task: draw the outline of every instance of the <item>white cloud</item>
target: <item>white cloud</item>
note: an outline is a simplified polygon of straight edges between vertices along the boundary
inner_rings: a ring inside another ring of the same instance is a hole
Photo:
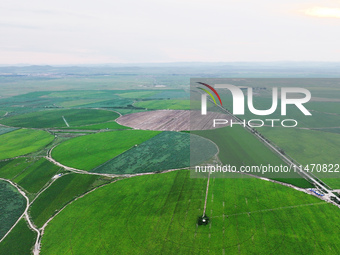
[[[320,7],[313,7],[315,8],[310,8],[304,11],[306,15],[318,17],[325,18],[340,18],[340,8],[336,8]]]
[[[0,64],[29,62],[37,64],[42,63],[69,63],[128,62],[210,61],[274,61],[283,60],[306,61],[310,60],[321,61],[340,61],[338,50],[340,36],[333,32],[338,21],[334,19],[307,19],[305,14],[297,11],[311,9],[308,0],[288,0],[279,2],[267,0],[252,1],[248,0],[163,0],[99,0],[95,1],[67,0],[52,1],[34,0],[29,1],[19,0],[2,0],[0,11],[0,49],[1,55]],[[305,6],[296,6],[297,1]],[[334,6],[328,2],[326,6]]]

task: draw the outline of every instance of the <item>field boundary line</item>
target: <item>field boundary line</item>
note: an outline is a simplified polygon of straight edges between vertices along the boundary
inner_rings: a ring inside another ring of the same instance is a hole
[[[206,191],[205,200],[204,206],[203,213],[202,217],[206,216],[205,215],[207,202],[208,196],[209,185],[211,172],[210,170],[208,176]]]

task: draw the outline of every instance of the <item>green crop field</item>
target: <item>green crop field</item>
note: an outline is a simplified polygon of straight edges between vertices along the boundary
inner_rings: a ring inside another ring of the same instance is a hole
[[[42,226],[56,211],[61,209],[66,203],[75,198],[81,195],[87,191],[103,183],[108,181],[99,176],[93,175],[68,174],[59,178],[44,192],[36,199],[32,205],[30,210],[31,216],[34,222],[38,227],[42,227]]]
[[[26,199],[20,194],[16,188],[6,181],[0,180],[0,239],[2,238],[18,219],[22,214],[25,210],[26,206]]]
[[[31,193],[36,193],[55,175],[60,169],[61,168],[53,164],[44,158],[41,158],[33,163],[19,175],[15,178],[12,180],[15,182],[25,189],[26,190]]]
[[[158,93],[158,91],[140,91],[136,90],[135,92],[128,92],[117,94],[121,97],[126,98],[146,98],[154,95]]]
[[[340,114],[340,102],[309,102],[307,108],[316,111],[326,113]]]
[[[74,100],[62,102],[58,104],[59,106],[67,108],[70,107],[78,107],[83,105],[99,103],[103,101],[107,101],[107,99],[77,99],[79,100]]]
[[[121,131],[105,132],[83,136],[74,138],[62,143],[52,151],[52,157],[56,160],[65,165],[84,170],[90,170],[117,156],[137,144],[139,144],[151,138],[161,132],[155,131],[129,130],[123,130]]]
[[[96,108],[111,109],[115,107],[124,107],[122,108],[128,107],[128,106],[133,104],[133,100],[128,99],[124,98],[121,98],[115,95],[113,95],[108,99],[90,103],[80,105],[79,107],[86,108]],[[110,99],[113,98],[115,99]]]
[[[211,222],[205,226],[197,226],[197,218],[202,215],[206,186],[206,179],[191,179],[188,171],[176,171],[171,173],[140,176],[122,180],[99,189],[65,208],[47,227],[43,236],[41,254],[102,254],[110,251],[119,254],[248,254],[294,254],[298,253],[317,254],[338,254],[340,250],[338,230],[340,226],[337,208],[316,198],[281,185],[252,178],[230,178],[210,179],[207,213]]]
[[[9,234],[0,244],[0,254],[13,255],[17,255],[30,254],[35,241],[36,235],[32,230],[30,230],[27,224],[24,219],[21,219],[18,223]],[[18,240],[20,240],[20,243],[18,243]]]
[[[340,145],[340,138],[339,134],[310,130],[298,129],[276,128],[261,128],[261,132],[267,137],[281,148],[289,155],[302,165],[313,164],[340,164],[339,160],[340,150],[339,143]],[[336,189],[340,188],[340,173],[335,173],[312,172],[320,178],[332,188]]]
[[[48,110],[35,112],[11,117],[1,120],[0,123],[10,126],[19,127],[45,128],[58,127],[67,127],[67,126],[63,118],[64,117],[70,126],[78,126],[98,123],[105,122],[116,119],[119,115],[115,112],[109,111],[90,109],[68,109],[66,110]]]
[[[181,100],[171,99],[169,100],[156,100],[140,101],[135,103],[134,106],[139,107],[147,108],[148,110],[155,109],[163,109],[182,110],[186,110],[190,109],[190,100]]]
[[[185,133],[171,132],[162,132],[143,143],[123,153],[92,170],[91,172],[121,174],[128,174],[150,172],[171,169],[176,169],[198,164],[210,159],[217,154],[218,150],[215,144],[208,140],[197,136]],[[190,147],[203,148],[205,149],[198,150],[194,158],[190,156]]]
[[[34,161],[24,157],[19,157],[21,158],[11,159],[13,160],[0,161],[0,178],[8,179],[10,180],[14,178],[22,172],[32,164],[33,164]]]
[[[200,135],[209,139],[216,143],[219,148],[219,158],[223,164],[227,165],[236,166],[239,170],[241,166],[257,166],[270,164],[274,166],[286,165],[280,158],[253,135],[242,127],[238,126],[228,127],[211,130],[197,131],[191,132]],[[309,183],[300,177],[298,173],[290,172],[292,173],[269,173],[262,175],[262,173],[251,173],[253,174],[274,179],[280,181],[287,182],[300,187],[312,187]]]
[[[190,98],[190,94],[188,91],[182,90],[162,90],[152,96],[150,96],[147,98],[154,99],[188,99]]]
[[[14,179],[17,176],[26,170],[26,168],[27,168],[34,163],[34,160],[27,158],[21,157],[23,158],[19,158],[3,161],[0,162],[0,178],[2,178],[10,180]]]
[[[313,130],[326,132],[340,134],[340,128],[320,128],[316,129],[313,129]]]
[[[0,160],[3,159],[10,158],[18,156],[27,154],[41,149],[54,140],[54,136],[47,132],[40,130],[20,129],[0,136]]]
[[[62,129],[68,130],[66,129],[79,130],[99,130],[104,129],[115,130],[128,129],[132,129],[129,127],[127,127],[119,124],[115,121],[111,121],[109,122],[108,122],[97,124],[82,126],[76,127],[64,128]]]
[[[44,97],[53,98],[78,98],[95,99],[99,99],[106,96],[108,93],[107,91],[103,91],[85,90],[72,90],[66,91],[68,90],[64,91],[46,92],[45,93]]]

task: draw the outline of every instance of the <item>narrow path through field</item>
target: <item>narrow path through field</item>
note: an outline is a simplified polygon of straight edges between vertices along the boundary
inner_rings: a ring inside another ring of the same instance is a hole
[[[206,191],[205,201],[204,206],[203,213],[202,217],[204,217],[206,212],[206,208],[208,196],[208,192],[210,179],[211,171],[209,171],[208,176]]]
[[[64,117],[63,115],[62,117],[67,127],[70,127],[68,123]]]
[[[59,178],[62,176],[64,176],[70,173],[65,173],[67,174],[64,174],[60,176],[57,175],[57,177],[55,176],[52,177],[52,181],[45,187],[44,187],[38,192],[34,198],[30,203],[30,205],[33,204],[34,201],[47,189]]]

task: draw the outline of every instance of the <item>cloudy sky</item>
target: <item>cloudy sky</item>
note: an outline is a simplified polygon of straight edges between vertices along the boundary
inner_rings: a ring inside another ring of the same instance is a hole
[[[266,0],[115,0],[60,0],[56,1],[36,0],[0,0],[0,64],[85,64],[108,63],[165,62],[198,61],[220,62],[241,61],[340,61],[340,0],[284,0],[280,1]]]

